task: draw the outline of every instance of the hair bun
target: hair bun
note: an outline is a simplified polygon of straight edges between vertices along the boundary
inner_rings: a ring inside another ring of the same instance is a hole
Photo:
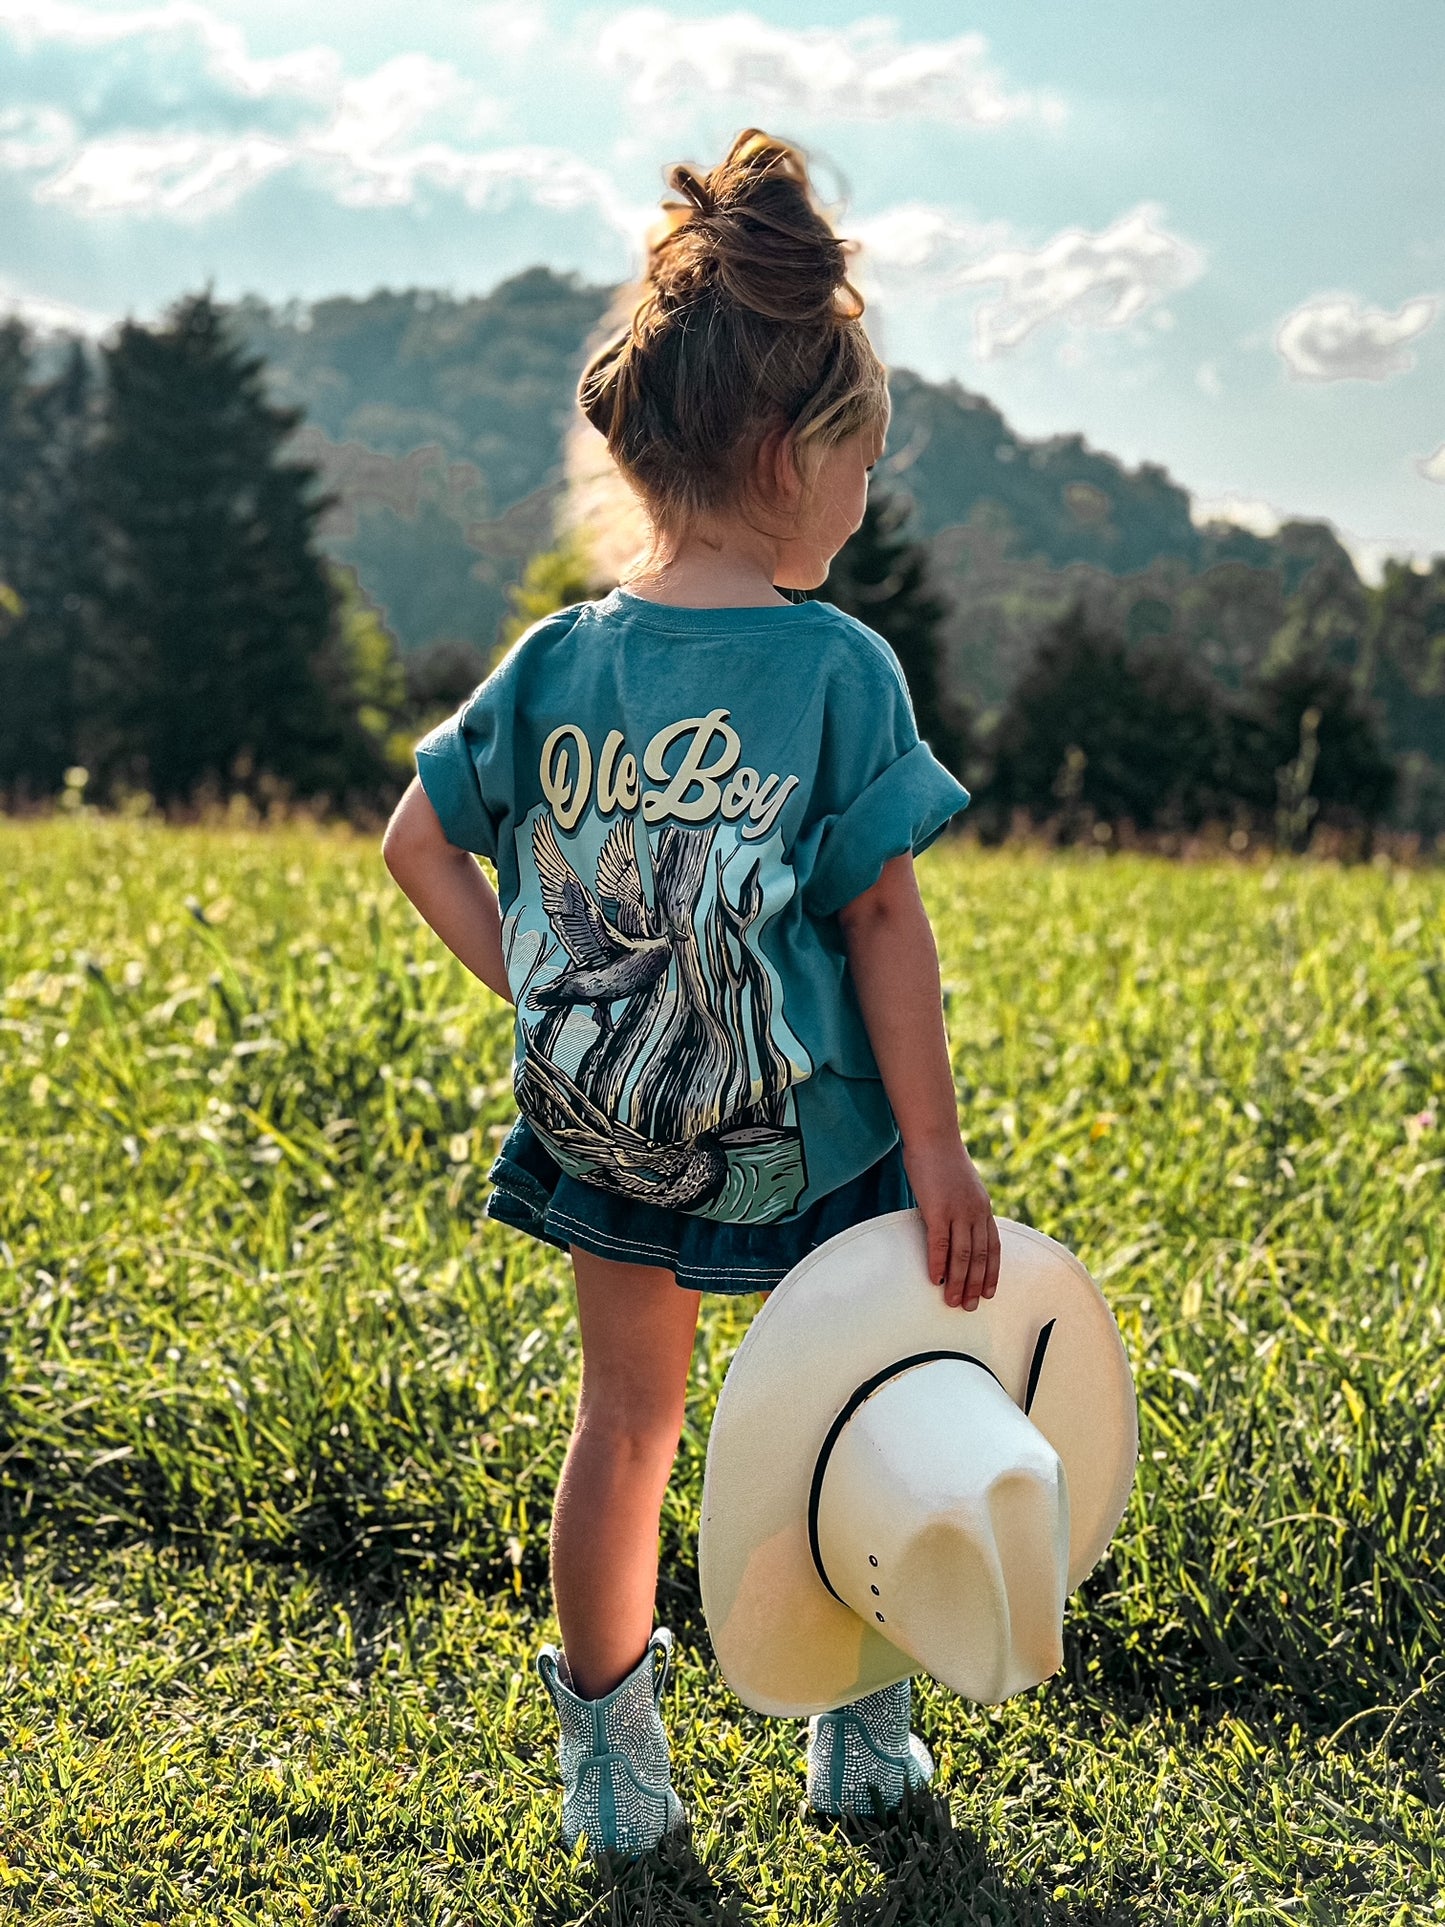
[[[655,530],[679,530],[697,517],[742,508],[751,517],[772,498],[753,470],[765,436],[783,430],[802,476],[811,476],[821,451],[867,429],[881,442],[888,420],[887,376],[860,320],[864,304],[846,277],[852,243],[840,240],[814,197],[804,157],[788,143],[750,127],[736,138],[723,162],[708,170],[676,165],[667,178],[678,199],[664,202],[664,219],[651,236],[642,284],[622,291],[580,375],[577,400],[619,469],[639,495]]]
[[[839,239],[815,200],[804,157],[797,148],[756,128],[740,132],[721,164],[703,173],[681,164],[669,170],[668,183],[686,204],[665,203],[666,226],[650,247],[646,278],[663,309],[688,305],[709,294],[774,321],[797,323],[856,319],[864,304],[847,279],[849,244]]]

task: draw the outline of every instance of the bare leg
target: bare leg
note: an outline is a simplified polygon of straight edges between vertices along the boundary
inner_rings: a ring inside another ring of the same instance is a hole
[[[638,1662],[651,1636],[656,1595],[660,1510],[679,1441],[700,1293],[679,1289],[670,1270],[609,1261],[572,1246],[583,1354],[583,1379],[574,1429],[557,1491],[551,1538],[552,1582],[564,1649],[577,1693],[594,1699],[610,1691]]]

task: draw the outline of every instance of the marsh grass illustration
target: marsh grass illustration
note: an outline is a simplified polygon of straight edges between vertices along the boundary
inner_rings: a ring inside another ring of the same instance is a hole
[[[1110,1556],[1070,1604],[1065,1672],[1035,1693],[986,1711],[922,1685],[917,1720],[939,1759],[939,1792],[899,1825],[845,1833],[803,1820],[799,1728],[739,1708],[711,1669],[693,1562],[706,1423],[751,1302],[705,1304],[680,1467],[665,1513],[662,1612],[680,1638],[670,1717],[692,1845],[632,1870],[598,1873],[556,1849],[551,1723],[530,1660],[546,1636],[545,1533],[580,1364],[564,1259],[481,1219],[484,1168],[512,1113],[508,1019],[441,951],[387,882],[374,844],[342,832],[173,830],[76,814],[69,822],[0,825],[0,1150],[0,1918],[30,1923],[697,1922],[900,1924],[1421,1921],[1445,1920],[1445,1293],[1445,877],[1287,861],[1195,865],[939,846],[919,866],[942,948],[960,1106],[997,1205],[1077,1248],[1114,1303],[1139,1382],[1143,1452],[1132,1505]]]

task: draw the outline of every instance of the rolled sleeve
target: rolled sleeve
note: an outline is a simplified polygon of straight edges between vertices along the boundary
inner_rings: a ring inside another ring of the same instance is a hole
[[[497,861],[497,820],[483,794],[479,762],[486,754],[485,734],[477,730],[471,719],[474,702],[436,726],[415,746],[417,775],[451,845]]]
[[[878,881],[884,864],[898,854],[923,851],[970,800],[970,794],[936,759],[925,742],[919,741],[885,767],[827,827],[804,896],[811,915],[831,916]]]

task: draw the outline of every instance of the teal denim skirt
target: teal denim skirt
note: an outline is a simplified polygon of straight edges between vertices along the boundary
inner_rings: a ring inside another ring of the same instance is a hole
[[[899,1142],[862,1173],[791,1218],[764,1225],[730,1224],[621,1197],[563,1173],[525,1119],[517,1120],[488,1173],[492,1187],[485,1215],[566,1251],[572,1244],[611,1260],[670,1269],[683,1289],[739,1295],[771,1289],[811,1250],[852,1225],[915,1205]]]

